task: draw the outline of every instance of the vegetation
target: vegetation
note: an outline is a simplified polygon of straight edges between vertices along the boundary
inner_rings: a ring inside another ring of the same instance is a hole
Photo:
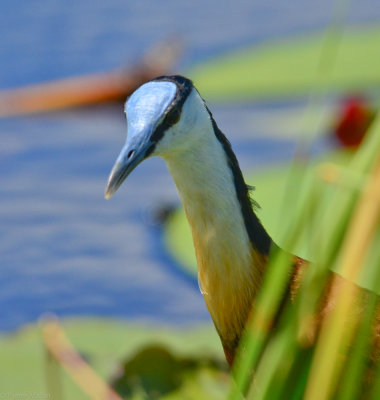
[[[165,399],[188,398],[210,399],[223,399],[228,388],[228,376],[226,372],[226,365],[217,334],[211,325],[178,328],[160,327],[156,325],[132,324],[110,319],[82,319],[63,320],[63,326],[67,335],[77,350],[97,373],[105,380],[113,384],[119,393],[131,396],[135,399],[156,398],[151,396],[147,397],[147,393],[165,394]],[[49,393],[46,370],[48,366],[40,326],[30,325],[15,333],[0,335],[0,393],[7,393],[15,398],[44,398]],[[62,368],[58,368],[58,379],[63,399],[84,400],[88,398],[76,385]],[[159,374],[160,369],[165,371],[167,379],[152,379],[152,374],[157,377],[163,376]]]
[[[307,37],[289,38],[276,42],[237,51],[228,54],[196,66],[186,74],[191,77],[202,94],[208,101],[235,101],[298,96],[305,96],[312,90],[316,92],[324,90],[324,78],[321,74],[316,80],[317,68],[321,67],[319,63],[321,52],[326,46],[325,34],[317,34]],[[340,43],[329,84],[329,88],[334,91],[343,92],[367,89],[373,90],[380,84],[380,29],[377,25],[371,28],[352,29],[345,32]],[[332,51],[334,38],[328,42],[332,43],[326,52]]]
[[[297,191],[291,190],[286,194],[292,197],[294,207],[285,212],[292,214],[283,236],[284,243],[296,243],[301,232],[307,234],[313,257],[312,267],[306,273],[298,295],[292,305],[288,304],[283,313],[282,324],[278,331],[269,336],[265,327],[269,326],[279,306],[283,289],[288,278],[288,260],[284,254],[274,254],[258,300],[245,345],[245,354],[237,368],[237,380],[240,390],[248,386],[249,398],[262,399],[349,399],[366,398],[378,399],[380,387],[368,388],[363,382],[363,377],[368,378],[367,366],[372,344],[372,327],[376,317],[378,298],[375,292],[379,292],[380,232],[379,228],[380,208],[380,118],[377,118],[370,135],[346,168],[328,167],[316,174],[306,196],[300,199]],[[336,307],[325,320],[317,337],[315,347],[311,346],[308,336],[313,327],[313,317],[316,313],[321,294],[329,278],[331,268],[335,269],[350,282],[359,282],[368,289],[361,310],[361,320],[352,322],[352,313],[356,312],[355,305],[362,302],[362,291],[355,290],[348,282],[337,289]],[[295,168],[292,172],[289,187],[300,184],[304,178],[303,169]],[[322,200],[326,190],[330,190],[331,181],[335,190],[328,208]],[[256,378],[253,383],[249,380],[251,367],[256,371]],[[230,398],[240,398],[236,391]],[[377,374],[374,381],[378,384]]]

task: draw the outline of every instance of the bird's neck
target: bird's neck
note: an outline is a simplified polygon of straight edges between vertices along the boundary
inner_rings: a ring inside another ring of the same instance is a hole
[[[235,157],[227,140],[215,126],[210,133],[202,137],[202,143],[198,143],[182,152],[177,152],[164,157],[176,185],[191,228],[197,261],[200,287],[211,315],[224,345],[233,348],[239,340],[251,307],[253,299],[261,284],[262,277],[271,241],[252,210],[247,189]]]

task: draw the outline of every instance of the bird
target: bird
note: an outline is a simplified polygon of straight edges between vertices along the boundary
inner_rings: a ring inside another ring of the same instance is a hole
[[[105,190],[106,200],[112,196],[131,172],[144,160],[153,156],[162,156],[174,181],[191,230],[197,263],[199,285],[208,309],[220,338],[228,365],[233,366],[238,347],[251,314],[255,299],[262,285],[264,275],[271,251],[278,248],[257,216],[250,194],[250,188],[245,181],[236,156],[229,141],[219,128],[210,110],[190,79],[179,75],[158,77],[140,86],[128,99],[125,106],[127,121],[127,139],[110,173]],[[310,262],[293,255],[292,266],[286,296],[293,298],[297,292],[303,274]],[[326,299],[324,308],[330,308]]]

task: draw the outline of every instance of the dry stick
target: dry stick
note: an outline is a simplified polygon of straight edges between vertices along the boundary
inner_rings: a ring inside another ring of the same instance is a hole
[[[75,77],[23,87],[0,92],[0,117],[5,117],[51,111],[55,110],[113,101],[122,101],[138,87],[142,84],[156,76],[168,73],[178,59],[181,50],[178,42],[172,43],[166,42],[157,46],[146,54],[142,61],[129,68],[121,69],[109,72]]]
[[[84,360],[78,353],[68,339],[57,321],[49,321],[44,323],[42,330],[43,338],[46,348],[54,358],[67,372],[82,390],[93,400],[122,400],[122,398],[99,377],[96,373]]]
[[[333,291],[336,296],[336,306],[326,318],[322,327],[311,369],[305,397],[306,400],[328,400],[334,388],[334,381],[337,377],[342,367],[342,361],[338,355],[343,343],[349,340],[355,324],[350,324],[350,330],[347,325],[349,315],[356,298],[360,292],[356,286],[352,284],[357,278],[374,234],[378,225],[380,214],[380,159],[378,159],[373,172],[367,184],[354,214],[343,245],[342,256],[340,261],[342,274],[347,280],[335,279],[333,283]],[[327,356],[326,349],[330,350]]]

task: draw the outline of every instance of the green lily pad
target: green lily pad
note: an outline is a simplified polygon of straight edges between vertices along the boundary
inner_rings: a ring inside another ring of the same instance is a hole
[[[202,94],[208,101],[236,101],[283,97],[295,97],[308,94],[311,89],[315,92],[324,91],[327,85],[331,91],[343,92],[378,88],[380,81],[380,30],[378,26],[345,30],[340,41],[337,36],[330,36],[326,42],[326,32],[315,35],[284,39],[275,42],[262,44],[232,52],[196,66],[186,73],[191,77]],[[317,72],[321,53],[325,54],[323,58],[324,65],[334,65],[330,78],[328,67]],[[338,43],[338,49],[335,60],[334,47]]]
[[[123,322],[119,320],[100,318],[62,320],[63,328],[76,349],[105,381],[116,382],[115,377],[116,371],[120,371],[127,360],[131,361],[129,372],[144,384],[134,388],[134,399],[145,399],[145,389],[155,384],[161,389],[160,393],[165,399],[176,398],[223,398],[219,393],[226,389],[228,382],[224,373],[225,365],[223,351],[215,329],[211,324],[191,328],[187,327],[179,328]],[[0,334],[0,393],[7,393],[15,398],[38,398],[48,398],[49,390],[46,379],[46,356],[39,325],[30,325],[12,334]],[[89,399],[76,385],[63,369],[58,368],[58,376],[63,398],[82,400]],[[176,369],[177,377],[163,376],[159,370],[165,366]],[[146,370],[157,376],[147,387]],[[145,372],[135,368],[138,360],[143,361],[145,365]],[[168,390],[174,389],[173,381],[177,390]],[[181,396],[181,392],[188,395]]]

